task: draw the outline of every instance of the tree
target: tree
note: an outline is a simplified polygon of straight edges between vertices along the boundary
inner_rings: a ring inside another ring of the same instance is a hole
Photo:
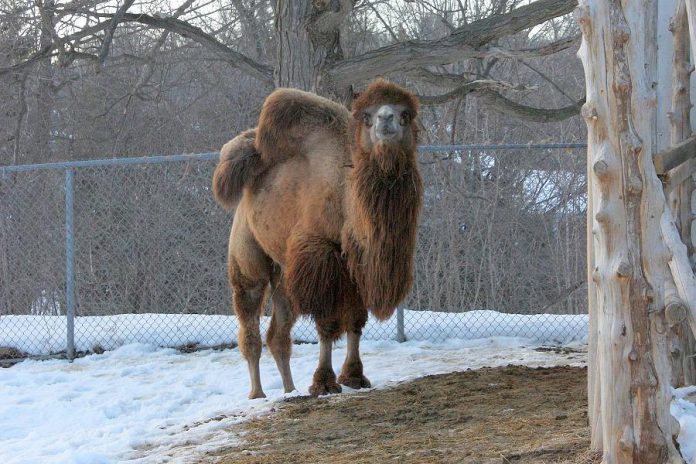
[[[668,330],[688,318],[696,334],[696,281],[656,170],[660,160],[671,157],[669,147],[669,121],[667,112],[659,111],[672,101],[671,74],[673,55],[669,47],[669,18],[676,10],[674,3],[653,0],[630,5],[618,0],[582,0],[577,15],[584,38],[579,53],[585,68],[587,101],[582,110],[588,129],[588,269],[590,313],[589,402],[593,447],[602,451],[606,463],[652,463],[683,462],[673,440],[679,430],[670,414],[671,386],[672,378]]]
[[[542,122],[562,120],[578,113],[580,101],[559,109],[545,110],[520,104],[505,96],[504,92],[523,89],[491,77],[491,70],[498,61],[546,56],[569,48],[577,44],[577,36],[565,36],[532,48],[508,49],[501,44],[502,40],[571,12],[578,0],[540,0],[518,7],[519,0],[498,0],[490,2],[490,9],[484,17],[468,22],[466,6],[461,6],[459,26],[448,24],[448,33],[441,38],[429,40],[414,40],[394,35],[391,43],[348,56],[344,53],[342,35],[352,18],[367,9],[382,20],[376,2],[353,0],[278,0],[272,3],[239,0],[233,2],[241,29],[250,33],[256,56],[252,58],[225,40],[223,33],[207,32],[198,21],[181,19],[184,13],[197,10],[192,1],[187,1],[172,14],[130,13],[133,0],[125,0],[115,12],[105,12],[106,7],[99,2],[90,3],[76,2],[59,7],[51,3],[37,3],[39,16],[50,19],[49,24],[63,24],[60,28],[41,27],[41,37],[34,52],[0,69],[0,75],[10,72],[16,73],[39,64],[44,67],[48,59],[63,67],[77,60],[91,62],[102,67],[109,54],[116,29],[121,25],[130,23],[175,34],[194,42],[232,67],[253,78],[268,89],[274,86],[291,86],[313,91],[349,102],[353,95],[353,85],[363,83],[378,76],[407,75],[413,82],[423,82],[444,90],[441,94],[424,98],[425,104],[440,104],[473,93],[482,96],[488,105],[521,118]],[[262,18],[270,9],[273,13],[275,56],[271,59],[263,56]],[[440,67],[467,60],[490,60],[472,79]],[[86,24],[82,28],[64,27],[65,22]],[[28,5],[24,11],[32,11]]]

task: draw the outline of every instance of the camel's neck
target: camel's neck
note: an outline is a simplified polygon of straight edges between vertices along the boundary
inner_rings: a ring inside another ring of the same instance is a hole
[[[410,289],[413,276],[413,257],[415,250],[418,218],[422,201],[422,183],[414,153],[394,150],[390,153],[354,153],[354,168],[347,185],[350,202],[350,221],[352,228],[345,250],[351,274],[358,284],[364,301],[377,317],[388,318],[394,309],[405,297]]]

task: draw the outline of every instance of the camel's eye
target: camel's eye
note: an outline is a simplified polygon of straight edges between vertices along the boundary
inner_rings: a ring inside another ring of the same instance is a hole
[[[370,114],[365,112],[365,113],[362,114],[362,118],[363,122],[366,126],[371,127],[372,123],[371,116]]]
[[[411,116],[410,112],[406,110],[401,113],[400,124],[403,126],[408,125],[411,121]]]

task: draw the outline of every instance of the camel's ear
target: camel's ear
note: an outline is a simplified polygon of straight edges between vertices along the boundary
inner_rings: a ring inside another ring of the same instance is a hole
[[[352,110],[352,114],[354,119],[358,121],[361,120],[362,116],[362,109],[357,107],[353,104]],[[359,99],[363,92],[359,92],[354,95],[354,102]]]
[[[401,125],[410,125],[415,119],[416,115],[413,109],[409,108],[408,108],[403,111],[401,116],[402,120]]]

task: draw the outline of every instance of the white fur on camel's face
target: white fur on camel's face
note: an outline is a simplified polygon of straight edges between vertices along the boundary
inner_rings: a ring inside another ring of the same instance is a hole
[[[362,114],[362,122],[369,130],[370,142],[374,145],[381,143],[400,143],[403,139],[406,131],[410,130],[411,116],[406,106],[395,104],[372,105],[365,109]]]

